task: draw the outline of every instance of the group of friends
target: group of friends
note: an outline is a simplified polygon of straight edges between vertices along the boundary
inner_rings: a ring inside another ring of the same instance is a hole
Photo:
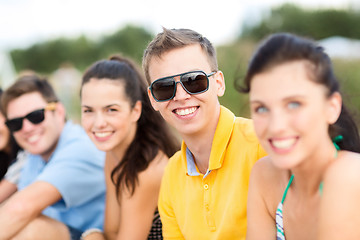
[[[35,74],[21,76],[16,82],[1,93],[0,140],[1,173],[0,192],[0,239],[72,240],[167,239],[278,239],[360,239],[360,147],[359,133],[355,122],[343,103],[338,80],[335,76],[330,58],[315,41],[289,33],[272,34],[264,39],[252,56],[240,91],[249,94],[251,119],[237,117],[217,100],[225,93],[225,77],[218,67],[215,49],[207,38],[190,29],[164,29],[148,45],[144,52],[142,70],[130,59],[117,55],[93,63],[83,74],[80,93],[81,105],[81,126],[67,119],[65,107],[59,100],[49,82]]]

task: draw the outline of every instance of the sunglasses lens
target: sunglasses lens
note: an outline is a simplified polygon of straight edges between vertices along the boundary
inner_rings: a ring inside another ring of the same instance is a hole
[[[41,123],[44,119],[45,118],[44,113],[44,109],[41,109],[39,110],[34,111],[30,113],[25,117],[32,123],[35,124]]]
[[[153,83],[151,87],[151,90],[154,97],[156,99],[159,101],[165,101],[170,99],[173,97],[175,88],[175,82],[173,78],[166,78],[153,82]]]
[[[206,91],[208,88],[208,79],[206,75],[204,73],[200,72],[195,72],[193,73],[189,73],[182,75],[181,80],[181,81],[183,85],[189,93],[194,94],[200,93]]]
[[[11,132],[14,132],[20,130],[22,127],[22,120],[24,119],[20,118],[16,118],[16,119],[9,120],[5,122],[5,123]]]
[[[28,119],[31,123],[36,124],[37,124],[41,123],[44,119],[45,118],[44,113],[45,110],[43,109],[39,109],[41,110],[37,110],[30,113],[24,117],[7,120],[5,123],[11,132],[15,132],[20,130],[22,128],[23,120],[24,118]]]

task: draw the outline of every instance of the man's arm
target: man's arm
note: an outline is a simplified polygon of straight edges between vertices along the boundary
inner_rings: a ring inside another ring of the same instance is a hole
[[[46,182],[41,181],[37,181],[20,191],[14,194],[4,205],[0,207],[0,239],[9,239],[13,237],[20,231],[30,222],[41,214],[42,210],[51,205],[55,203],[61,199],[61,195],[57,189],[52,185]]]
[[[4,202],[6,200],[13,194],[17,191],[17,187],[16,184],[12,183],[5,179],[2,179],[0,182],[0,204]]]

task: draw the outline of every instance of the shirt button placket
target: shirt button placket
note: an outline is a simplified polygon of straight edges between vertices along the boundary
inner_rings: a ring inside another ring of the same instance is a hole
[[[204,203],[205,213],[207,221],[207,223],[211,231],[213,231],[217,228],[215,228],[215,223],[213,217],[211,213],[210,204],[210,187],[206,180],[205,182],[204,180],[203,184],[204,192]]]

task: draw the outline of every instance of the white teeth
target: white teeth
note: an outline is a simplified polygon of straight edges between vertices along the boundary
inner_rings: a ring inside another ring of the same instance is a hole
[[[196,111],[197,107],[190,107],[192,108],[180,109],[176,110],[176,114],[180,115],[181,116],[182,116],[186,115],[191,114]]]
[[[34,135],[28,138],[28,142],[31,143],[33,143],[37,141],[40,137],[40,136],[41,135],[38,134]]]
[[[290,147],[294,144],[296,140],[295,138],[290,138],[292,139],[280,140],[272,140],[272,144],[277,148],[281,149],[285,149]]]
[[[108,136],[111,135],[111,132],[95,132],[94,134],[96,137],[103,138]]]

